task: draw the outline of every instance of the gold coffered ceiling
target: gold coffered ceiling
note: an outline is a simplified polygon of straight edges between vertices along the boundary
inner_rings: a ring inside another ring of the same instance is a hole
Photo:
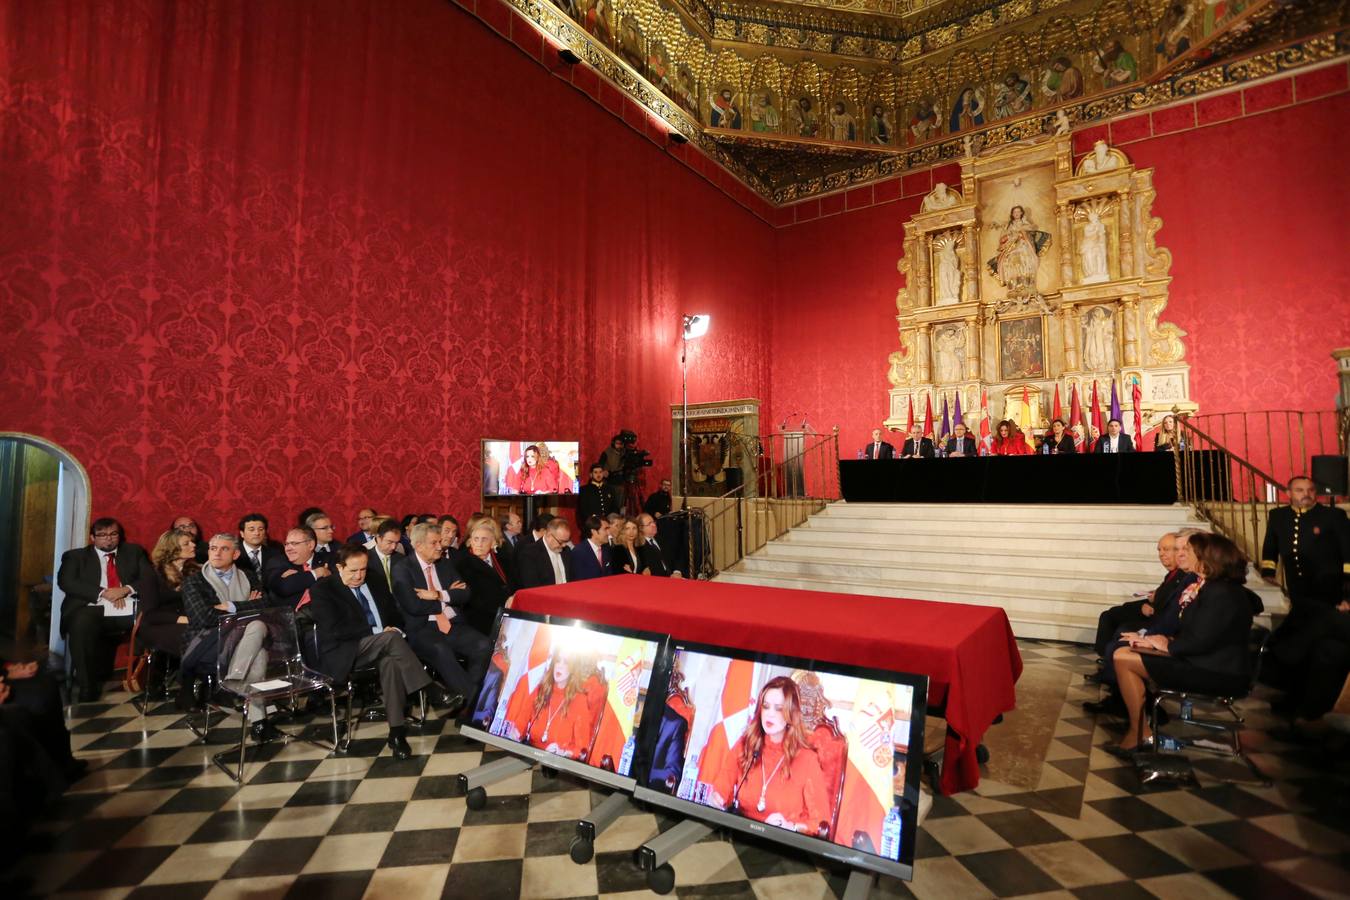
[[[1196,93],[1232,81],[1224,60],[1278,45],[1308,43],[1309,50],[1285,50],[1279,66],[1305,63],[1350,51],[1336,30],[1347,25],[1349,0],[775,0],[538,0],[507,1],[686,136],[769,200],[787,202],[962,155],[965,150],[1040,135],[1067,121],[1072,126]]]

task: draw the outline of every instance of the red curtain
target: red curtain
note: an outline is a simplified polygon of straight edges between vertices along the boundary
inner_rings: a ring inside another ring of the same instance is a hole
[[[711,312],[714,329],[690,353],[690,399],[768,398],[767,327],[755,302],[772,284],[773,231],[659,148],[448,2],[429,0],[274,3],[158,0],[29,0],[0,5],[0,361],[0,428],[35,433],[65,446],[92,474],[94,514],[116,514],[148,542],[178,513],[189,513],[214,532],[253,508],[287,521],[302,505],[321,504],[347,526],[353,510],[466,512],[478,506],[480,437],[582,440],[584,457],[597,455],[618,428],[633,427],[658,462],[654,475],[670,471],[669,404],[679,400],[678,315]]]

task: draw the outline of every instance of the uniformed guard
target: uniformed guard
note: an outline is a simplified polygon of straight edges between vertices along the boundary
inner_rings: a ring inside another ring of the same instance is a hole
[[[1268,583],[1276,584],[1276,562],[1283,562],[1285,581],[1293,612],[1305,604],[1317,602],[1335,607],[1343,598],[1344,583],[1350,574],[1350,525],[1344,511],[1316,502],[1314,482],[1306,476],[1297,476],[1289,482],[1291,504],[1273,509],[1269,514],[1260,565],[1261,575]]]

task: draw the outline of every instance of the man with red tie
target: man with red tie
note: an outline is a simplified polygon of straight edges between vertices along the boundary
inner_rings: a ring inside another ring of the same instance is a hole
[[[865,447],[863,459],[888,459],[893,457],[895,452],[893,445],[881,439],[883,435],[882,429],[878,428],[872,431],[872,441]]]
[[[609,551],[610,526],[607,520],[596,515],[591,515],[584,520],[581,526],[582,531],[586,538],[572,552],[573,573],[572,580],[585,580],[615,574],[611,561]]]
[[[316,538],[312,530],[303,525],[289,530],[283,545],[286,559],[277,561],[268,568],[265,574],[266,588],[275,604],[296,607],[302,603],[317,581],[331,574],[326,559],[318,559],[315,552]]]
[[[79,702],[95,702],[99,696],[101,683],[111,672],[111,648],[131,633],[138,590],[153,578],[153,569],[143,548],[135,544],[122,542],[123,528],[115,518],[98,518],[91,524],[90,534],[92,543],[84,548],[73,549],[63,554],[57,577],[58,586],[64,594],[60,612],[61,632],[68,638]]]
[[[393,592],[403,616],[407,641],[421,660],[435,669],[452,693],[447,714],[451,715],[475,694],[490,660],[492,646],[487,637],[470,626],[464,614],[470,599],[466,583],[460,579],[454,560],[442,557],[442,539],[440,526],[433,522],[414,525],[408,530],[413,552],[392,566]]]

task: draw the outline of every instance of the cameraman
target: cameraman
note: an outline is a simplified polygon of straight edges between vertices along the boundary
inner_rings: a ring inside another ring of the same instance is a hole
[[[624,466],[626,450],[624,433],[620,433],[612,438],[611,444],[601,455],[597,463],[605,469],[607,474],[606,482],[616,498],[616,504],[610,511],[623,509],[624,499]]]
[[[672,507],[672,497],[671,493],[672,483],[670,479],[661,479],[659,490],[650,493],[643,506],[643,512],[655,518],[670,514]]]
[[[622,511],[622,502],[614,487],[607,482],[608,471],[600,461],[590,468],[590,482],[581,487],[578,495],[577,518],[579,522],[584,522],[589,516],[595,516],[602,520],[611,513]]]

